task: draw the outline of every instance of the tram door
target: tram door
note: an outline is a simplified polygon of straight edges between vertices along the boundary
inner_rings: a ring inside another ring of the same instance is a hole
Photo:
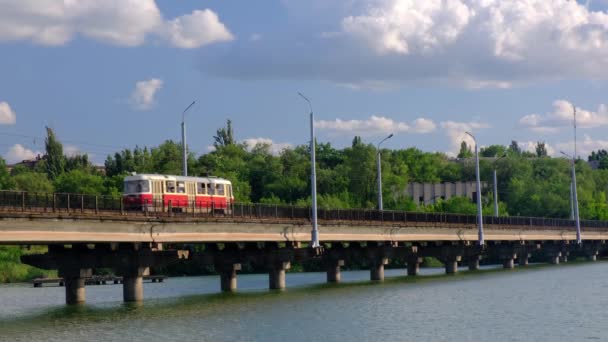
[[[188,196],[188,208],[193,208],[196,206],[194,205],[196,198],[196,183],[194,182],[186,182],[186,192]]]
[[[161,180],[153,180],[152,183],[153,203],[154,208],[159,211],[162,211],[163,201],[163,181]]]

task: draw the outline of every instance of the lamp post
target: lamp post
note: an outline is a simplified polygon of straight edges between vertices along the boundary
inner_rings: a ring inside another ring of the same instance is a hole
[[[382,189],[381,168],[381,154],[380,145],[385,141],[393,137],[393,136],[392,132],[391,134],[379,142],[377,146],[377,176],[378,198],[378,208],[381,212],[383,209]]]
[[[580,222],[578,202],[577,195],[576,176],[575,167],[575,160],[573,156],[572,157],[562,151],[559,152],[571,160],[571,174],[572,180],[571,187],[571,191],[573,195],[573,202],[574,216],[576,227],[576,234],[577,244],[581,244],[582,240],[581,239]]]
[[[302,93],[298,92],[298,95],[304,99],[308,103],[310,110],[310,143],[311,165],[311,186],[312,208],[312,223],[311,240],[312,248],[316,248],[320,247],[318,234],[317,215],[317,205],[316,182],[316,160],[315,153],[316,145],[315,147],[314,124],[314,116],[311,101],[305,96]]]
[[[469,132],[464,132],[472,138],[475,144],[476,173],[476,179],[477,201],[478,223],[478,244],[482,247],[484,244],[483,221],[481,201],[481,192],[480,177],[479,164],[478,145],[475,137]]]
[[[185,116],[186,112],[195,104],[194,100],[182,113],[181,131],[182,135],[182,154],[183,176],[188,176],[187,165],[187,156],[186,137]]]
[[[497,185],[497,177],[496,162],[501,159],[507,156],[506,155],[505,153],[504,155],[495,160],[492,165],[493,165],[493,190],[494,210],[494,216],[497,217],[499,216],[498,207]]]

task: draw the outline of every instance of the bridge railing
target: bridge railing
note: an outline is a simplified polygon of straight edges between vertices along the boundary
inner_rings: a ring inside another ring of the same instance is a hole
[[[198,200],[179,203],[166,202],[162,200],[151,201],[142,205],[131,205],[121,197],[62,193],[42,193],[15,191],[0,191],[0,211],[43,212],[122,215],[129,216],[172,217],[224,217],[270,219],[294,219],[311,220],[312,216],[311,208],[286,205],[242,203],[233,203],[226,207],[216,207],[212,204]],[[440,223],[473,225],[477,224],[477,216],[460,214],[411,212],[389,210],[359,209],[334,209],[318,208],[318,217],[319,221],[363,221],[369,224],[400,223],[405,222],[428,223]],[[558,229],[574,227],[574,220],[556,218],[503,216],[499,217],[483,216],[484,224],[507,228],[511,226],[540,226]],[[581,220],[581,227],[608,229],[608,221]]]

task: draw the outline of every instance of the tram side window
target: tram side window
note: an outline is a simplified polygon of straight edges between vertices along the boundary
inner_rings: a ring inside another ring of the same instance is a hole
[[[202,195],[204,195],[206,193],[205,188],[206,190],[205,183],[197,183],[197,194]]]
[[[177,182],[177,192],[180,193],[186,193],[186,191],[185,182],[181,181],[179,182]]]
[[[209,195],[214,195],[215,193],[215,188],[214,184],[207,184],[208,194]]]
[[[218,196],[224,196],[224,184],[216,184],[216,190],[217,190],[216,192]]]
[[[166,192],[169,193],[175,193],[176,191],[176,186],[175,181],[167,181],[166,184]]]

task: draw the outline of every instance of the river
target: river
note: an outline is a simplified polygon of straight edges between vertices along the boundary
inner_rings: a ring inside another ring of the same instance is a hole
[[[405,270],[387,270],[384,284],[368,282],[369,271],[343,272],[343,284],[324,285],[325,273],[295,273],[287,275],[287,291],[267,291],[267,275],[238,275],[239,292],[234,294],[219,294],[219,280],[217,276],[172,278],[163,283],[145,283],[145,302],[141,305],[126,305],[121,302],[122,290],[121,285],[87,286],[87,305],[67,308],[64,304],[64,287],[33,288],[30,284],[12,284],[0,286],[0,341],[322,341],[580,341],[587,340],[608,341],[608,261],[551,266],[534,266],[524,269],[507,270],[489,269],[478,272],[462,272],[454,276],[442,275],[443,269],[422,269],[419,277],[405,277]]]

